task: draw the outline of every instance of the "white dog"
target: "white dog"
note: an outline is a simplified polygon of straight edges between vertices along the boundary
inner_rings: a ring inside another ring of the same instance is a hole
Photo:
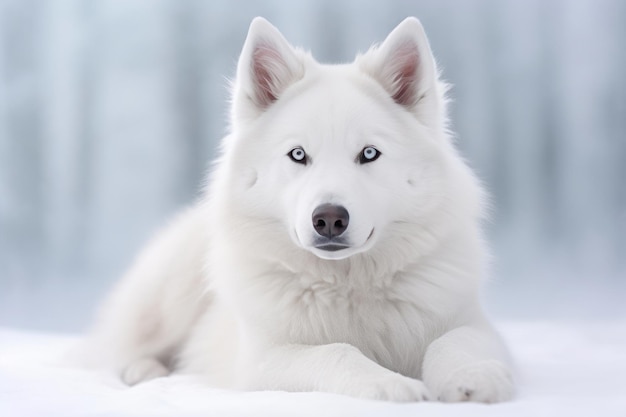
[[[230,134],[223,140],[222,151],[202,201],[184,213],[147,248],[107,302],[91,339],[99,361],[117,369],[128,385],[176,371],[203,373],[214,386],[253,390],[323,391],[359,397],[400,401],[428,400],[497,402],[512,398],[513,384],[505,348],[485,318],[479,302],[486,252],[480,229],[484,197],[478,181],[459,156],[447,130],[445,90],[421,24],[414,18],[405,19],[383,42],[346,65],[320,65],[306,52],[293,48],[271,24],[259,17],[252,22],[239,62],[233,92]]]

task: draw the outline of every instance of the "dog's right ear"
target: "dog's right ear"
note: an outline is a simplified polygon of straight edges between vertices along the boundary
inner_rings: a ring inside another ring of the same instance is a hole
[[[255,118],[278,100],[287,87],[304,76],[304,66],[296,51],[286,40],[279,31],[264,18],[256,17],[251,23],[243,49],[238,62],[235,86],[235,90],[233,94],[233,116],[239,118]]]
[[[366,53],[357,58],[357,62],[362,71],[374,78],[387,92],[392,99],[418,117],[423,123],[440,125],[445,117],[445,84],[438,81],[439,75],[429,43],[421,23],[415,17],[409,17],[400,23],[388,36],[380,46],[372,48]]]

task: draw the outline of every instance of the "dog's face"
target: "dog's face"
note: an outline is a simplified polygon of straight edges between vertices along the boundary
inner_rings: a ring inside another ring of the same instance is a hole
[[[392,33],[381,47],[370,51],[349,65],[327,66],[317,64],[311,57],[291,48],[276,30],[264,20],[254,20],[240,60],[234,100],[232,153],[237,162],[233,166],[246,168],[235,173],[240,207],[250,215],[274,223],[278,222],[296,245],[324,259],[341,259],[371,249],[387,235],[394,225],[413,223],[437,206],[442,197],[439,184],[446,166],[441,151],[443,116],[437,91],[435,66],[420,24],[415,20],[406,20]]]

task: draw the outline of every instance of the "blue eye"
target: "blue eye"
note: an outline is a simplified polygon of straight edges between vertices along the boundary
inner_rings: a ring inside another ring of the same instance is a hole
[[[307,156],[305,151],[300,147],[296,147],[289,152],[288,155],[292,161],[301,164],[306,165],[307,161]]]
[[[371,146],[368,146],[363,149],[360,153],[357,158],[357,161],[361,164],[372,162],[379,158],[381,154],[377,149]]]

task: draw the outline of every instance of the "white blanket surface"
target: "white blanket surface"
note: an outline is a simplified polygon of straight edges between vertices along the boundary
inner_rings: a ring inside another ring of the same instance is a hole
[[[39,333],[0,328],[0,417],[38,416],[273,416],[430,416],[496,416],[515,417],[568,416],[626,417],[626,319],[609,322],[500,322],[498,326],[511,347],[517,365],[519,387],[517,398],[512,402],[492,405],[474,404],[409,403],[405,404],[363,400],[325,393],[236,392],[213,389],[205,385],[200,377],[177,375],[157,379],[129,388],[110,373],[68,366],[64,358],[80,336]]]

